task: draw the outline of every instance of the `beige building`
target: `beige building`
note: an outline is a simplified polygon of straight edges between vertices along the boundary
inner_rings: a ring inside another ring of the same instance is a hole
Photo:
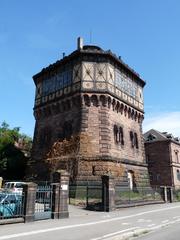
[[[137,185],[148,181],[147,165],[145,161],[144,146],[142,131],[142,122],[144,117],[143,96],[143,88],[145,84],[144,80],[132,69],[119,58],[109,50],[104,52],[99,46],[83,45],[83,39],[78,39],[78,46],[76,50],[68,56],[45,68],[33,77],[36,88],[36,92],[34,110],[34,114],[36,121],[32,154],[32,160],[30,163],[29,176],[40,179],[49,178],[54,171],[58,169],[66,169],[70,174],[71,182],[100,181],[103,174],[108,174],[112,175],[120,182],[130,183],[131,188]]]
[[[162,186],[160,185],[172,186],[176,188],[180,188],[180,141],[178,137],[174,137],[173,135],[166,132],[160,132],[156,130],[152,129],[150,130],[144,134],[145,144],[146,160],[148,164],[151,185],[155,185]]]

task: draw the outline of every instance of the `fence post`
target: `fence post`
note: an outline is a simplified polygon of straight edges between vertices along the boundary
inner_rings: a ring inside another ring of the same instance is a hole
[[[173,201],[173,188],[171,187],[167,187],[167,201],[168,199],[171,204]]]
[[[24,221],[26,222],[30,222],[34,221],[35,211],[36,198],[37,184],[36,184],[32,182],[28,182],[23,186],[24,202]]]
[[[68,207],[69,189],[69,175],[66,171],[60,170],[53,174],[53,182],[52,187],[53,191],[52,200],[52,218],[55,219],[65,218],[69,217]]]
[[[170,202],[172,203],[174,201],[173,188],[172,186],[170,189]]]
[[[88,207],[89,203],[89,186],[87,184],[86,189],[86,207]]]
[[[115,207],[115,188],[114,177],[107,175],[103,175],[102,178],[102,200],[103,210],[107,212],[112,211]]]
[[[0,177],[0,190],[2,187],[3,179],[4,178]]]
[[[164,202],[167,202],[168,198],[167,200],[167,187],[165,186],[160,186],[162,198],[163,198]]]

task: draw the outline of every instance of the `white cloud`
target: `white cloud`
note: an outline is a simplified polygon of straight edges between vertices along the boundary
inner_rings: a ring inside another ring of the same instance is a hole
[[[173,112],[157,113],[151,116],[145,116],[145,119],[143,125],[143,131],[145,132],[151,129],[155,129],[159,131],[164,131],[171,133],[175,136],[179,136],[180,138],[180,111],[175,111],[177,112]]]

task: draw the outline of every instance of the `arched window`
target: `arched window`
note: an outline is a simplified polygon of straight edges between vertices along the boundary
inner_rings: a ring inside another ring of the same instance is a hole
[[[120,145],[124,145],[124,139],[123,128],[121,126],[119,129],[119,142],[122,144]]]
[[[118,137],[118,129],[117,125],[114,125],[114,139],[115,143],[118,143],[119,138]]]
[[[134,133],[134,139],[135,145],[137,149],[139,148],[138,141],[137,133]]]
[[[95,166],[92,166],[92,175],[95,176],[96,175]]]
[[[123,128],[116,125],[114,125],[114,140],[117,145],[118,143],[122,145],[124,145],[124,139]]]
[[[131,147],[134,148],[134,135],[132,131],[130,131],[130,135]]]
[[[130,136],[131,146],[132,148],[136,147],[138,150],[139,146],[138,141],[138,137],[136,132],[130,131]]]

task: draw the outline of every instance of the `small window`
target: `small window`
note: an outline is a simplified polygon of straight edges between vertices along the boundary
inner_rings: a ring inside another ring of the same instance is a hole
[[[119,140],[122,146],[123,144],[124,146],[124,139],[123,128],[121,126],[119,129]]]
[[[138,141],[138,137],[136,132],[130,131],[130,136],[131,146],[132,148],[136,147],[137,150],[139,147]]]
[[[131,147],[134,148],[134,135],[132,131],[130,131],[130,135]]]
[[[158,173],[156,177],[157,181],[158,183],[161,179],[160,173],[159,175]]]
[[[134,139],[135,145],[138,150],[139,147],[138,142],[138,138],[137,133],[134,133]]]
[[[118,129],[117,125],[114,125],[114,139],[115,143],[118,143]]]
[[[178,152],[176,149],[175,154],[175,159],[176,163],[179,163],[179,159]]]
[[[180,172],[178,168],[177,173],[177,178],[180,182]]]
[[[95,170],[95,166],[92,166],[92,175],[95,176],[96,175]]]

